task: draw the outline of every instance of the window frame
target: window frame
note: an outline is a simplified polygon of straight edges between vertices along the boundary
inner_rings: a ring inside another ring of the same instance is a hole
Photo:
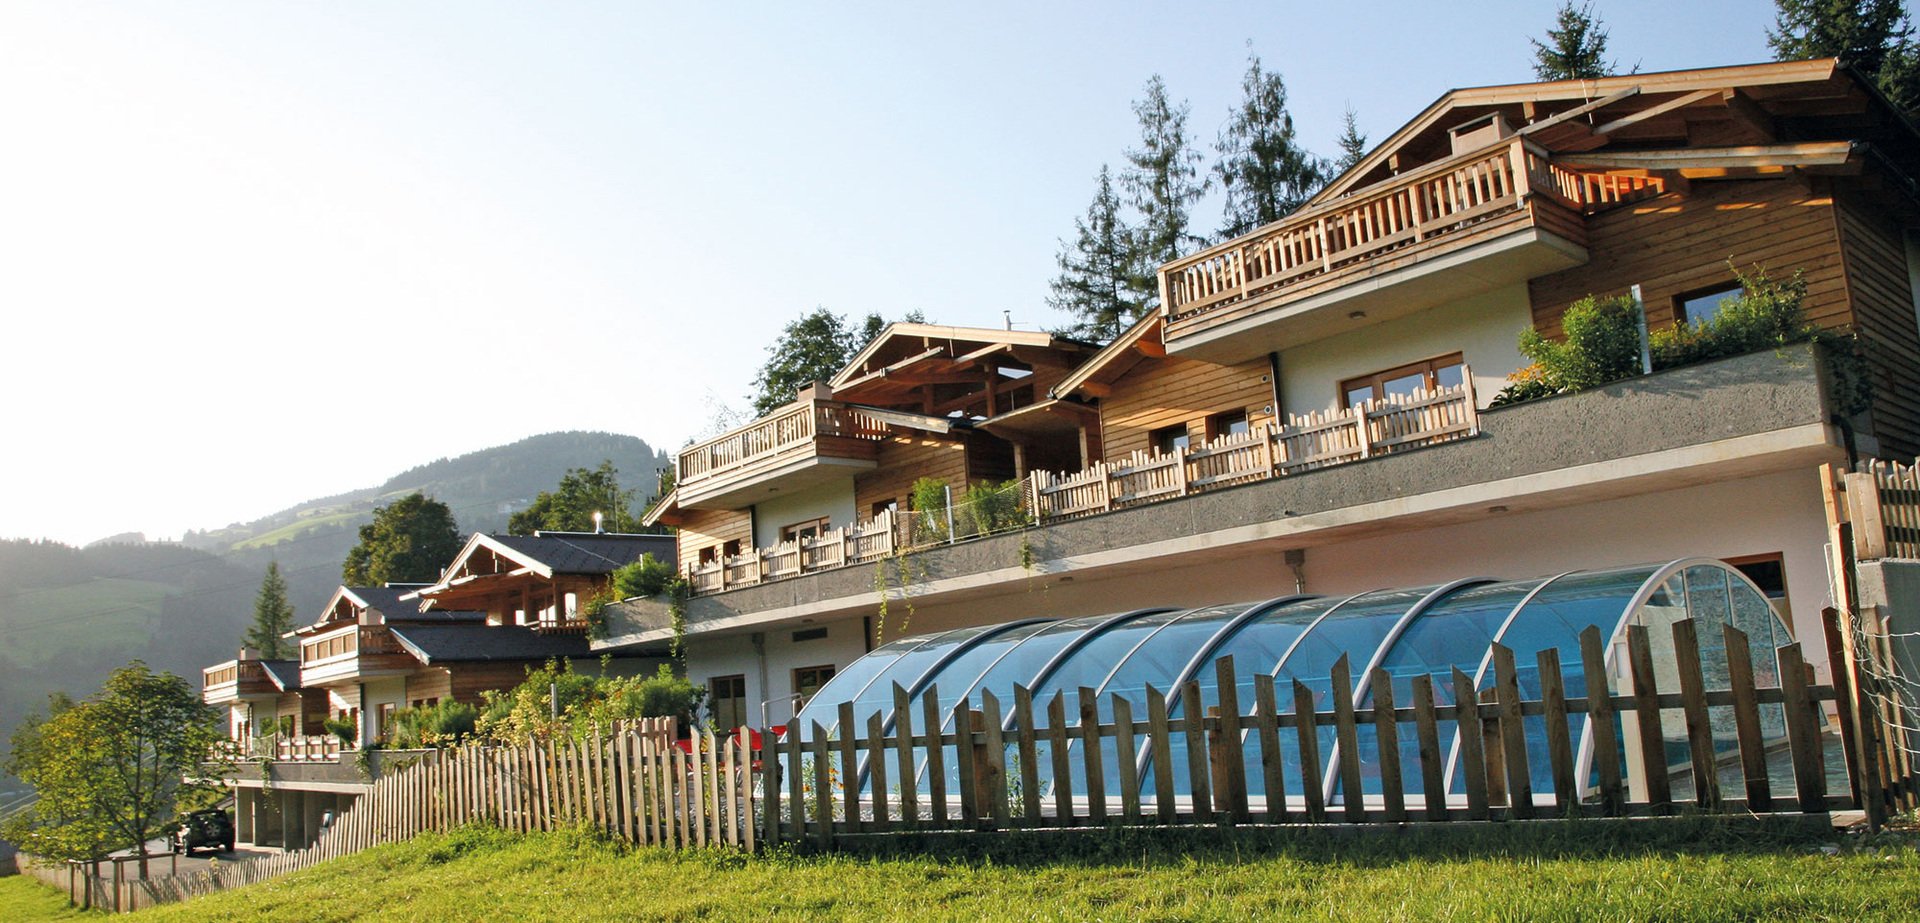
[[[708,681],[708,711],[709,719],[716,729],[729,732],[748,724],[749,706],[745,674],[730,674],[710,677]],[[732,724],[719,724],[721,718],[719,705],[723,700],[736,701],[738,721]],[[733,689],[737,689],[737,695],[722,696],[719,686],[723,683],[729,684]]]
[[[831,530],[830,516],[822,516],[782,526],[779,532],[779,542],[784,543],[790,541],[796,541],[802,538],[815,538]],[[810,534],[802,535],[803,530],[813,529]]]
[[[1350,393],[1357,387],[1363,385],[1371,389],[1373,395],[1369,400],[1382,400],[1385,396],[1384,383],[1415,374],[1423,374],[1426,390],[1435,391],[1439,389],[1438,372],[1443,369],[1465,365],[1462,351],[1437,356],[1342,380],[1336,387],[1336,407],[1351,408],[1358,405],[1349,399]]]
[[[1148,446],[1154,456],[1172,454],[1175,449],[1184,449],[1192,447],[1191,428],[1188,423],[1182,422],[1152,429],[1148,433]]]
[[[1674,323],[1696,326],[1700,323],[1711,321],[1718,313],[1725,301],[1742,297],[1746,294],[1745,286],[1736,282],[1688,290],[1675,295],[1672,299],[1672,310]],[[1714,311],[1697,322],[1689,316],[1686,307],[1690,303],[1716,295],[1723,296],[1715,304]]]
[[[837,675],[837,666],[830,663],[820,665],[797,667],[792,669],[790,677],[792,696],[791,700],[793,709],[797,714],[813,696]],[[801,678],[803,674],[813,674],[817,680],[811,692],[803,692]]]
[[[1780,598],[1767,597],[1769,605],[1773,607],[1791,635],[1794,625],[1791,609],[1791,587],[1783,552],[1769,552],[1724,558],[1722,562],[1740,572],[1757,586],[1760,584],[1743,567],[1749,565],[1771,563],[1778,565],[1780,574]]]
[[[1229,429],[1235,421],[1243,426],[1242,432],[1250,432],[1252,427],[1252,414],[1247,408],[1241,407],[1218,412],[1207,417],[1205,427],[1209,443],[1227,436],[1236,435]]]

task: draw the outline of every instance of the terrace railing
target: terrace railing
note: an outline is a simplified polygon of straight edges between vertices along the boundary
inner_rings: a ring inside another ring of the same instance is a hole
[[[1284,476],[1475,435],[1479,425],[1471,370],[1463,367],[1461,385],[1366,402],[1352,407],[1289,417],[1284,425],[1271,423],[1191,448],[1152,454],[1143,451],[1067,475],[1038,471],[1031,474],[1029,503],[1039,523],[1165,500],[1217,488]]]
[[[690,567],[687,576],[695,594],[710,593],[852,565],[873,562],[891,555],[899,545],[894,511],[886,511],[870,520],[841,527],[810,537],[783,542],[769,548],[756,548],[731,556]]]
[[[679,484],[695,484],[814,443],[817,437],[831,437],[874,440],[884,438],[888,432],[885,422],[853,406],[828,402],[808,401],[791,405],[766,417],[715,438],[691,446],[679,453],[677,475]]]
[[[1564,207],[1587,213],[1665,191],[1661,179],[1582,173],[1553,165],[1544,150],[1517,136],[1505,142],[1428,165],[1348,196],[1296,214],[1244,236],[1167,263],[1160,270],[1163,310],[1171,322],[1198,315],[1402,248],[1466,232],[1487,220],[1521,210],[1530,196],[1540,193]]]

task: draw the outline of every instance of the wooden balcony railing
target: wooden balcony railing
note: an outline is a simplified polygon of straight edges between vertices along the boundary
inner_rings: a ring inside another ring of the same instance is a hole
[[[1554,166],[1545,151],[1516,136],[1506,142],[1417,169],[1375,187],[1297,214],[1249,234],[1166,264],[1160,271],[1164,314],[1174,322],[1285,287],[1391,251],[1465,231],[1492,218],[1518,210],[1536,192],[1570,209],[1586,213],[1664,191],[1662,179],[1581,173]]]
[[[755,548],[724,559],[719,559],[689,568],[688,577],[695,594],[711,593],[856,564],[870,563],[892,554],[897,544],[896,515],[888,510],[871,520],[831,530],[817,536],[784,542],[770,548]]]
[[[353,630],[303,641],[301,650],[303,667],[349,657],[404,653],[403,649],[385,626],[370,626],[362,625]]]
[[[888,431],[885,423],[853,406],[826,402],[801,402],[740,428],[683,450],[679,456],[677,476],[680,484],[695,484],[812,443],[820,436],[874,440],[886,437]]]
[[[1032,473],[1028,502],[1038,522],[1074,517],[1165,500],[1220,487],[1283,476],[1478,434],[1478,414],[1470,369],[1463,367],[1462,385],[1378,400],[1351,408],[1291,417],[1285,425],[1270,424],[1194,447],[1163,454],[1136,453],[1118,461],[1098,464],[1075,474]]]
[[[214,757],[231,762],[266,758],[276,761],[314,762],[319,761],[336,761],[344,750],[351,751],[336,735],[327,734],[284,737],[274,735],[251,737],[245,740],[220,740],[213,745]]]

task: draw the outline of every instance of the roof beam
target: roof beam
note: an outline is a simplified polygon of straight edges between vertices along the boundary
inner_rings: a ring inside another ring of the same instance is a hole
[[[1810,142],[1721,148],[1701,148],[1641,151],[1617,151],[1560,154],[1552,159],[1563,167],[1611,170],[1690,170],[1732,168],[1825,166],[1844,164],[1853,157],[1854,147],[1851,142]]]
[[[1701,90],[1671,99],[1648,108],[1601,125],[1593,129],[1596,135],[1608,135],[1623,128],[1643,122],[1721,94],[1718,90]]]
[[[1515,133],[1522,135],[1528,135],[1538,133],[1554,126],[1569,122],[1637,95],[1642,91],[1638,85],[1628,87],[1582,105],[1523,127]]]
[[[1772,116],[1749,96],[1737,88],[1730,88],[1722,92],[1722,100],[1727,110],[1736,122],[1759,135],[1764,140],[1770,142],[1776,140],[1779,135],[1777,122]]]

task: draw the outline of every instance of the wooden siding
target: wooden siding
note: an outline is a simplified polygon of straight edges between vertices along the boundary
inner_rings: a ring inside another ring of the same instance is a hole
[[[1834,216],[1844,249],[1845,278],[1855,326],[1866,346],[1866,354],[1873,367],[1874,400],[1873,427],[1883,455],[1908,459],[1920,453],[1920,329],[1916,329],[1916,311],[1902,230],[1895,220],[1860,197],[1843,196]]]
[[[698,563],[701,550],[737,540],[742,550],[753,547],[752,516],[749,510],[710,510],[688,509],[681,512],[682,523],[678,528],[676,545],[680,572]]]
[[[1207,417],[1223,412],[1244,409],[1255,426],[1271,421],[1272,390],[1269,361],[1263,358],[1228,366],[1174,357],[1144,360],[1113,384],[1111,393],[1100,400],[1100,427],[1104,459],[1122,458],[1136,450],[1148,450],[1151,431],[1185,422],[1193,443],[1204,442]]]
[[[1012,444],[988,434],[976,432],[969,435],[966,445],[967,479],[969,483],[999,483],[1014,479],[1017,475]]]
[[[940,478],[958,489],[967,482],[968,464],[965,444],[957,439],[923,434],[894,436],[882,444],[877,469],[855,476],[855,510],[857,519],[863,521],[870,518],[875,504],[893,500],[904,512],[914,481],[924,477]]]
[[[1535,327],[1548,337],[1560,335],[1560,319],[1569,305],[1590,294],[1624,295],[1633,284],[1640,284],[1650,326],[1656,328],[1673,323],[1676,297],[1732,282],[1728,259],[1745,269],[1758,262],[1779,278],[1804,269],[1808,286],[1807,317],[1823,325],[1840,326],[1851,322],[1832,198],[1827,191],[1798,179],[1695,183],[1688,194],[1673,193],[1599,214],[1588,220],[1590,259],[1587,264],[1531,281],[1529,288]]]

